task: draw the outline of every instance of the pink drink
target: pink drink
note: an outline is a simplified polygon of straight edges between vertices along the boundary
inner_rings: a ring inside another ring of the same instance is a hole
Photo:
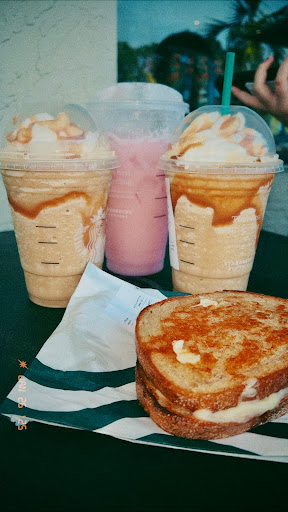
[[[88,105],[95,124],[102,133],[110,136],[110,143],[115,151],[120,167],[113,175],[108,208],[106,246],[107,268],[118,274],[134,276],[148,275],[161,271],[163,267],[168,231],[167,200],[166,196],[164,172],[159,171],[158,165],[161,156],[167,149],[169,139],[187,111],[188,106],[178,91],[161,84],[143,83],[120,83],[97,92],[95,100]]]
[[[106,255],[108,268],[113,272],[124,275],[147,275],[162,271],[168,232],[167,203],[164,174],[158,167],[159,158],[167,148],[168,140],[145,137],[131,138],[120,138],[111,134],[110,139],[111,145],[116,152],[119,164],[119,168],[114,171],[109,197],[106,236]]]

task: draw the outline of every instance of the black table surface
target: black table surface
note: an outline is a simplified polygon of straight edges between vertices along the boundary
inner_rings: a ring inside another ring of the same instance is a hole
[[[16,426],[5,417],[0,416],[0,511],[67,511],[71,512],[96,511],[217,511],[225,512],[244,511],[278,511],[287,510],[287,464],[154,447],[130,443],[87,431],[56,427],[34,422],[29,423],[26,430],[19,431]],[[62,319],[64,310],[43,308],[29,301],[26,290],[17,250],[14,232],[2,232],[0,238],[0,402],[4,399],[15,384],[21,371],[19,361],[26,361],[28,367],[46,340]],[[251,291],[288,298],[288,238],[262,231],[248,287]],[[172,289],[170,268],[167,255],[164,270],[156,275],[131,280],[134,284],[168,290]]]

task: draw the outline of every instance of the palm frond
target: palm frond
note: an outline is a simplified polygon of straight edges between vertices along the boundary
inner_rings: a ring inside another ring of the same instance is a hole
[[[249,5],[249,11],[250,19],[254,19],[256,20],[260,13],[260,4],[262,4],[262,0],[247,0],[247,2]]]
[[[234,16],[238,17],[238,21],[244,17],[248,15],[249,11],[249,2],[245,0],[233,0],[233,4]]]
[[[271,20],[276,19],[282,19],[288,16],[288,5],[286,5],[280,9],[269,14],[266,14],[266,16],[262,10],[263,9],[259,9],[263,18],[268,22]],[[270,3],[269,0],[265,2],[265,0],[264,0],[263,4],[264,2],[263,8],[266,3],[266,5]]]
[[[232,23],[224,22],[214,19],[211,23],[207,24],[206,25],[205,36],[207,37],[214,38],[218,36],[223,30],[230,28],[231,24]]]
[[[226,50],[235,52],[237,56],[237,62],[235,64],[238,70],[250,68],[256,68],[263,58],[265,49],[270,44],[276,60],[281,61],[281,56],[283,60],[283,51],[279,46],[279,41],[272,44],[264,34],[269,29],[279,25],[280,31],[288,18],[288,5],[281,9],[266,16],[261,8],[266,0],[233,0],[233,11],[232,15],[227,23],[214,19],[211,23],[207,25],[206,36],[215,40],[219,34],[225,30],[227,31],[227,41]],[[263,34],[263,39],[260,35]]]
[[[259,18],[260,14],[260,5],[262,2],[262,0],[233,0],[233,14],[231,22],[233,23],[239,23],[250,22]]]
[[[236,24],[243,23],[247,18],[249,14],[249,8],[247,4],[246,0],[233,0],[232,6],[233,8],[233,13],[231,16],[231,21],[230,19],[231,24]]]

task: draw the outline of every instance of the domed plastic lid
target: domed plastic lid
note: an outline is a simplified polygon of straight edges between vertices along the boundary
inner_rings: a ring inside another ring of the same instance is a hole
[[[93,98],[87,105],[88,110],[93,110],[97,104],[97,109],[134,109],[155,110],[159,109],[170,110],[180,110],[184,114],[189,112],[189,105],[183,101],[182,94],[170,87],[162,84],[137,82],[121,82],[117,84],[100,90],[96,92]]]
[[[187,115],[172,136],[169,149],[163,156],[161,160],[161,168],[166,169],[169,162],[180,168],[184,167],[185,171],[190,167],[189,172],[231,173],[232,164],[238,173],[245,167],[248,172],[278,172],[283,170],[282,162],[276,153],[274,138],[266,122],[257,113],[246,107],[236,106],[231,106],[229,114],[221,116],[221,106],[215,105],[200,108]]]
[[[1,142],[0,163],[1,169],[28,170],[81,170],[112,169],[116,167],[115,153],[111,149],[107,138],[98,132],[91,117],[86,110],[81,107],[77,108],[74,106],[49,103],[43,104],[34,103],[25,106],[13,119],[10,126],[4,133]]]

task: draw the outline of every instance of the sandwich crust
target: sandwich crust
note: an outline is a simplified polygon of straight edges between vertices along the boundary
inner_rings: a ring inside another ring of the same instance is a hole
[[[137,377],[136,381],[139,392],[139,399],[146,410],[163,423],[161,427],[167,430],[164,425],[179,425],[179,432],[190,432],[190,423],[196,425],[204,423],[193,416],[193,412],[204,409],[212,413],[236,407],[243,402],[256,400],[254,404],[288,387],[288,300],[246,292],[228,291],[182,297],[173,297],[145,308],[138,317],[136,324],[136,348],[138,360]],[[286,412],[288,399],[287,393],[273,409],[239,425],[239,423],[227,430],[223,424],[215,426],[215,435],[226,432],[222,437],[241,432]],[[208,434],[202,433],[197,437],[214,438],[211,431],[212,422],[208,421]]]
[[[191,416],[183,416],[170,411],[159,404],[151,393],[147,389],[140,376],[139,369],[136,367],[136,390],[139,401],[141,405],[155,423],[164,430],[169,433],[181,437],[195,439],[219,439],[236,435],[243,433],[250,429],[277,418],[288,412],[288,395],[283,399],[278,407],[261,415],[243,423],[217,423],[201,421]]]

